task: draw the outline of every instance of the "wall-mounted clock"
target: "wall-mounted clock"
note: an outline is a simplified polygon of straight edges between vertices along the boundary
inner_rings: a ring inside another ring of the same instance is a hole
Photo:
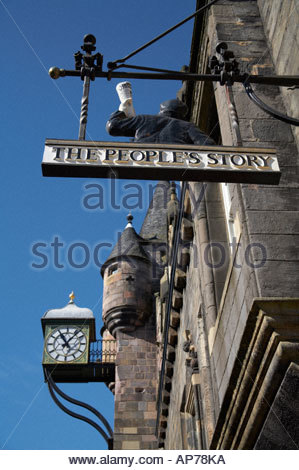
[[[49,335],[46,339],[46,350],[49,356],[54,360],[58,362],[72,362],[78,360],[83,355],[86,350],[88,342],[87,336],[80,326],[76,326],[68,325],[66,326],[60,326],[54,329]]]
[[[55,370],[65,370],[65,367],[76,365],[81,365],[88,364],[90,342],[95,341],[95,320],[92,311],[87,308],[80,308],[74,302],[74,294],[70,294],[70,302],[64,307],[60,309],[52,309],[47,311],[42,318],[42,325],[44,337],[43,365],[51,368],[55,363]],[[64,378],[67,380],[67,371]]]

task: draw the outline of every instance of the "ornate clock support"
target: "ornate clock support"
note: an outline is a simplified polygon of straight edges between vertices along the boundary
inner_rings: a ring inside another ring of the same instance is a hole
[[[50,394],[53,400],[59,408],[67,414],[75,418],[86,422],[92,426],[100,433],[107,443],[109,450],[113,449],[113,432],[108,422],[101,413],[91,406],[85,403],[80,401],[73,398],[61,391],[52,378],[50,373],[45,369],[45,374]],[[58,394],[64,399],[69,402],[82,407],[90,411],[103,423],[106,428],[107,433],[99,424],[92,420],[80,414],[74,412],[69,409],[61,403],[55,394],[54,391]]]
[[[93,313],[90,309],[78,307],[74,302],[74,294],[70,293],[70,302],[63,308],[48,310],[41,319],[44,336],[43,368],[45,377],[52,399],[64,412],[73,417],[86,422],[95,428],[102,436],[108,444],[108,449],[113,449],[113,432],[111,426],[101,413],[91,406],[67,395],[59,389],[55,382],[109,382],[114,376],[114,369],[115,353],[110,340],[96,341],[95,332],[95,321]],[[85,408],[94,414],[104,424],[105,430],[93,420],[70,410],[59,400],[56,394],[72,404]],[[94,349],[90,352],[90,344],[102,345],[99,351]]]

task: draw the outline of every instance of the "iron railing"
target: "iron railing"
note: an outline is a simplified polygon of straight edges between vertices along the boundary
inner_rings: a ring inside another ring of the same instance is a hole
[[[98,340],[90,344],[90,351],[89,362],[92,363],[115,363],[116,353],[116,340],[106,339]]]

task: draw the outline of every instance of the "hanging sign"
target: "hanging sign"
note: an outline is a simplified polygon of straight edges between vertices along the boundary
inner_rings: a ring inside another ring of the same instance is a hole
[[[166,180],[187,181],[232,182],[239,183],[279,184],[280,174],[278,163],[275,149],[210,146],[132,143],[116,142],[101,142],[66,140],[46,139],[42,165],[42,172],[44,176],[67,177],[104,178],[113,176],[122,179]]]

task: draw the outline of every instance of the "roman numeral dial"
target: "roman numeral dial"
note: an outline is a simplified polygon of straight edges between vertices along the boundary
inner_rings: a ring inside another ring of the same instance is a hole
[[[81,327],[73,326],[62,326],[54,329],[48,337],[46,341],[46,348],[47,352],[51,358],[58,362],[64,363],[68,363],[74,361],[78,359],[83,355],[86,350],[87,346],[87,338]]]

